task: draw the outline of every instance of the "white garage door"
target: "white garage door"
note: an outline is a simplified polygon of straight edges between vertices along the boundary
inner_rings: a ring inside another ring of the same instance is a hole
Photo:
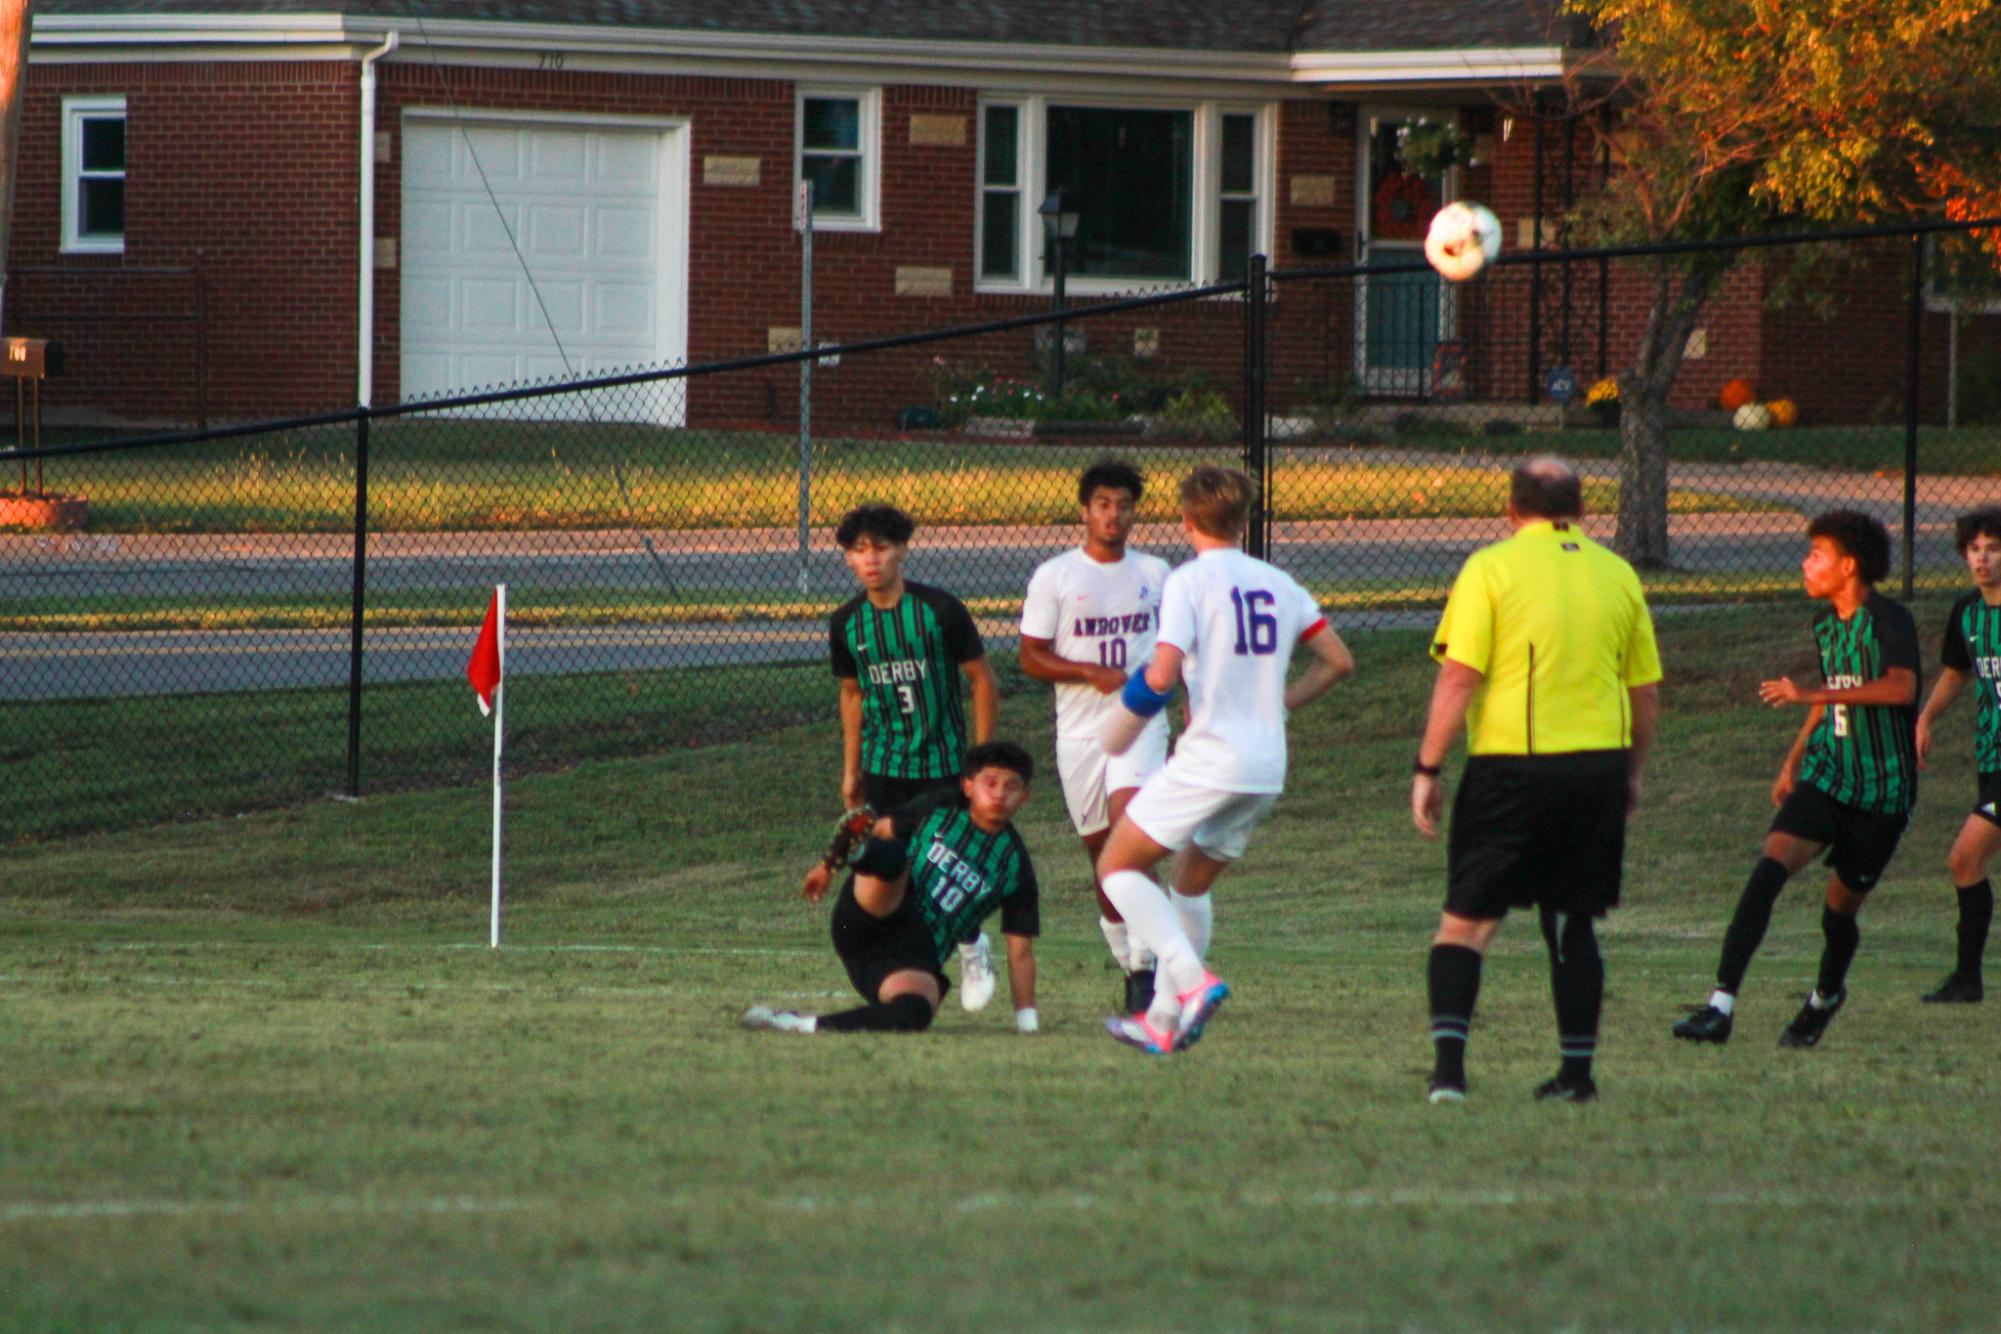
[[[681,192],[672,188],[670,131],[411,120],[404,125],[402,174],[401,389],[404,401],[677,362],[685,356],[685,218]],[[678,422],[683,395],[678,381],[501,406],[506,415]]]

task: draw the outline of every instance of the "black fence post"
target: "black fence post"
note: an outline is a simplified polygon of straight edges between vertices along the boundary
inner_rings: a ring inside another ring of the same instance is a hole
[[[1912,596],[1914,584],[1914,539],[1918,445],[1925,236],[1920,233],[1912,235],[1907,348],[1907,385],[1903,511],[1903,596],[1907,602]]]
[[[366,405],[357,409],[356,426],[356,470],[349,678],[347,765],[345,793],[350,799],[359,797],[363,647],[363,625],[364,621],[370,415]]]
[[[1266,326],[1268,315],[1268,260],[1264,254],[1254,254],[1249,259],[1244,320],[1245,343],[1244,356],[1243,449],[1245,469],[1255,484],[1257,493],[1246,535],[1246,549],[1253,557],[1268,559],[1271,500],[1266,434],[1268,426],[1266,396],[1267,365]]]

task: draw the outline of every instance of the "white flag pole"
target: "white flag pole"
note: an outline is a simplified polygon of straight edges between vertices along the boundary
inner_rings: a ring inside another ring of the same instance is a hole
[[[500,674],[494,693],[493,829],[492,843],[490,948],[499,949],[501,942],[502,871],[503,851],[503,795],[502,762],[504,742],[504,704],[507,676],[506,653],[507,589],[505,583],[496,586],[497,614],[496,636]]]

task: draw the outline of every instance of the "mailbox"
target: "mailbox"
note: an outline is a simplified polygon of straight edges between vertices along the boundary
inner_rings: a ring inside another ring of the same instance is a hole
[[[64,357],[62,343],[44,339],[20,337],[9,337],[4,340],[4,348],[0,350],[0,374],[10,377],[37,380],[62,373]]]

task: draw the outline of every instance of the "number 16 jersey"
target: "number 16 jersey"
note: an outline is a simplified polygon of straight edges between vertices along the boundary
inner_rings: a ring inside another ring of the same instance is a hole
[[[1128,550],[1120,562],[1100,563],[1080,549],[1074,549],[1043,562],[1032,575],[1022,610],[1021,635],[1051,641],[1052,651],[1060,658],[1133,672],[1145,666],[1152,658],[1162,594],[1170,569],[1161,558]],[[1105,695],[1086,683],[1068,682],[1055,685],[1058,741],[1095,740],[1109,711],[1120,706],[1118,694]]]

